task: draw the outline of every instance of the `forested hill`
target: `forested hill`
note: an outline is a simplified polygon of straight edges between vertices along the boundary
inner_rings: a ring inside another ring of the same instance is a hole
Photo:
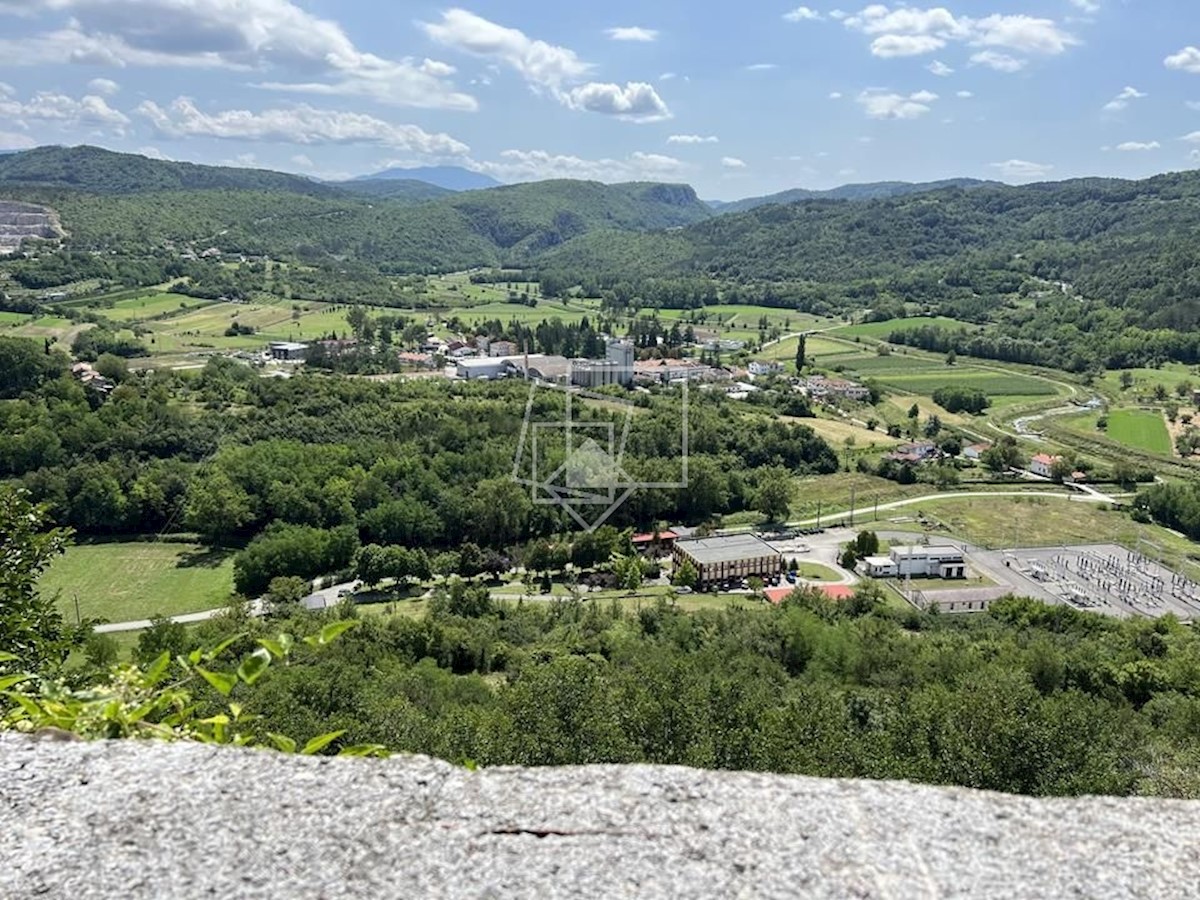
[[[1200,227],[1200,171],[1158,176],[1144,181],[1089,179],[1015,187],[952,188],[928,193],[861,202],[814,200],[786,205],[768,205],[745,213],[725,215],[651,240],[615,233],[594,233],[572,241],[544,256],[543,269],[569,277],[585,272],[594,277],[630,278],[704,274],[742,281],[815,283],[845,294],[847,287],[874,281],[873,291],[889,290],[921,301],[947,285],[971,286],[972,272],[987,271],[1022,278],[1030,275],[1074,284],[1087,296],[1146,311],[1155,327],[1190,328],[1200,322],[1200,247],[1194,237]]]
[[[985,186],[1000,186],[999,182],[985,181],[968,178],[957,178],[923,183],[916,183],[893,181],[843,185],[832,189],[824,190],[793,189],[770,195],[743,199],[730,202],[709,202],[713,209],[722,214],[748,211],[769,204],[785,204],[814,199],[845,200],[864,200],[883,199],[933,191],[953,187],[968,189]]]
[[[49,146],[0,156],[0,186],[9,189],[24,187],[46,187],[67,188],[97,194],[142,194],[151,192],[185,190],[225,190],[280,191],[312,196],[334,196],[339,192],[334,188],[301,176],[259,169],[221,167],[154,159],[134,154],[117,153],[93,146],[64,147]]]
[[[687,185],[633,183],[612,185],[562,180],[515,185],[461,193],[448,193],[428,184],[398,181],[360,182],[355,191],[280,173],[166,162],[85,147],[45,148],[0,158],[0,198],[40,203],[57,210],[74,249],[121,251],[136,254],[168,242],[202,241],[226,251],[302,259],[314,263],[354,260],[385,271],[420,272],[530,263],[541,252],[596,229],[639,232],[686,226],[714,215]]]

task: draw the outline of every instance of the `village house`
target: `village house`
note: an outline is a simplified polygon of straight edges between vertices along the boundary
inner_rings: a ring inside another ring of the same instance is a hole
[[[849,380],[830,378],[814,375],[800,381],[800,387],[807,395],[816,400],[827,401],[834,399],[841,399],[857,402],[867,402],[870,398],[870,389],[863,385]]]
[[[1055,464],[1061,460],[1061,457],[1048,455],[1043,453],[1033,456],[1029,465],[1029,471],[1035,475],[1049,479],[1052,475],[1052,470]]]
[[[983,454],[990,450],[992,445],[986,442],[982,442],[969,445],[963,448],[962,453],[963,458],[974,461],[978,461],[982,459]]]
[[[900,445],[886,455],[887,459],[897,462],[918,465],[938,459],[941,452],[935,443],[925,441]]]

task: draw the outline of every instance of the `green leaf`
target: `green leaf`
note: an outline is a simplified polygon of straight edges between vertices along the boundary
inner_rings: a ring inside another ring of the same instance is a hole
[[[232,645],[246,636],[246,632],[242,632],[231,637],[223,641],[215,647],[205,652],[203,657],[205,661],[213,661]]]
[[[236,675],[225,673],[216,673],[197,667],[196,671],[215,689],[223,696],[228,697],[238,682],[238,679]]]
[[[238,677],[247,684],[254,684],[268,668],[272,658],[269,650],[261,647],[243,659],[237,671]]]
[[[16,656],[16,655],[6,651],[0,651],[0,662],[7,662],[18,661],[19,657]]]
[[[271,639],[258,639],[259,645],[275,658],[283,659],[286,655],[283,645],[278,641]]]
[[[147,670],[145,674],[146,681],[149,685],[153,685],[159,682],[166,672],[170,664],[170,656],[169,652],[163,652],[151,665]]]
[[[356,620],[349,620],[332,623],[322,628],[318,638],[318,643],[322,645],[327,645],[352,628],[358,627],[361,623]]]
[[[276,733],[268,733],[268,737],[277,749],[285,753],[295,753],[297,746],[296,741],[288,736]]]
[[[345,734],[345,729],[328,733],[315,737],[307,743],[301,752],[304,755],[314,755],[334,741]]]
[[[25,681],[30,680],[32,676],[25,674],[15,674],[13,675],[0,677],[0,692],[4,692],[15,685]]]
[[[190,652],[186,658],[187,663],[193,666],[198,665],[201,661],[203,657],[203,651],[199,647]]]

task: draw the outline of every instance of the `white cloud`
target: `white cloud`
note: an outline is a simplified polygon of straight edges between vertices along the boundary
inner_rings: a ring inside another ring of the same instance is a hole
[[[457,69],[453,66],[444,62],[425,58],[419,68],[422,73],[437,78],[443,78],[448,77],[456,73]]]
[[[15,96],[17,90],[5,82],[0,82],[0,98]]]
[[[721,159],[721,164],[725,169],[738,170],[747,168],[747,164],[739,158],[726,156]]]
[[[529,181],[562,178],[592,180],[610,182],[671,177],[683,172],[687,167],[679,160],[665,155],[636,152],[623,159],[588,159],[570,155],[558,155],[539,150],[530,151],[508,150],[501,153],[499,161],[468,162],[468,167],[505,181]]]
[[[534,85],[553,88],[588,75],[592,68],[570,49],[530,38],[520,30],[503,26],[461,9],[452,9],[443,13],[442,21],[437,23],[422,23],[422,28],[431,39],[444,46],[476,56],[491,59],[509,66]]]
[[[871,45],[871,52],[874,56],[882,58],[891,58],[923,55],[943,48],[946,43],[943,39],[930,35],[900,35],[888,34],[876,38]]]
[[[27,0],[22,6],[32,11],[68,14],[69,18],[58,29],[14,39],[0,39],[0,59],[11,65],[71,63],[116,66],[221,68],[284,75],[287,80],[268,80],[263,87],[299,92],[368,96],[381,102],[417,107],[468,110],[478,108],[475,98],[455,90],[452,84],[408,59],[390,60],[359,50],[338,23],[312,14],[290,0]]]
[[[1200,131],[1194,131],[1182,137],[1181,140],[1191,143],[1200,143]]]
[[[1070,0],[1071,4],[1086,13],[1094,13],[1100,10],[1100,4],[1095,0]]]
[[[961,90],[956,92],[956,96],[961,99],[969,99],[974,96],[972,92],[967,90]]]
[[[592,82],[577,84],[594,69],[571,49],[531,38],[518,29],[503,26],[461,9],[452,9],[443,13],[441,22],[420,24],[431,39],[448,48],[487,59],[515,70],[535,89],[547,91],[561,103],[570,108],[610,115],[632,122],[651,122],[669,118],[671,114],[666,104],[651,85],[643,82],[628,82],[624,84]]]
[[[1108,112],[1118,112],[1127,108],[1132,100],[1144,98],[1148,95],[1130,86],[1127,86],[1112,100],[1103,106],[1103,111]]]
[[[1200,101],[1185,101],[1185,106],[1189,109],[1195,111],[1200,111]]]
[[[1117,151],[1127,152],[1150,151],[1160,149],[1160,145],[1158,141],[1143,142],[1131,141],[1122,143],[1116,146]]]
[[[27,135],[16,133],[0,131],[0,149],[12,151],[13,150],[22,150],[31,149],[37,146],[37,143]]]
[[[123,135],[125,126],[130,125],[130,119],[119,111],[110,107],[102,97],[95,95],[87,95],[77,100],[61,93],[49,91],[36,92],[27,102],[22,102],[11,95],[0,97],[0,119],[7,119],[23,126],[26,122],[33,121],[58,123],[67,128],[83,127],[108,129]]]
[[[676,134],[668,137],[667,142],[671,144],[683,144],[687,145],[700,144],[714,144],[720,142],[717,136],[704,136],[693,134]]]
[[[615,27],[607,29],[605,33],[614,41],[633,42],[656,42],[660,31],[634,26],[629,27]]]
[[[927,91],[920,91],[909,95],[877,90],[868,90],[860,93],[856,100],[863,108],[868,118],[883,119],[915,119],[931,111],[929,104],[937,99],[937,95]]]
[[[120,87],[118,83],[110,79],[104,78],[94,78],[88,84],[88,88],[91,93],[96,95],[110,97],[115,95],[120,91]]]
[[[1020,15],[990,15],[982,18],[956,17],[944,7],[925,9],[903,6],[893,9],[877,2],[844,19],[844,25],[873,37],[870,49],[873,55],[885,58],[920,55],[942,49],[948,42],[961,42],[983,48],[1001,48],[1025,53],[1060,54],[1078,41],[1051,19]]]
[[[314,164],[310,157],[304,154],[298,154],[291,157],[291,162],[298,167],[305,169],[312,169]]]
[[[629,121],[641,123],[660,121],[671,117],[671,112],[651,84],[639,82],[630,82],[623,87],[617,84],[592,82],[569,90],[562,94],[563,102],[572,108],[613,116]]]
[[[953,74],[955,70],[953,68],[938,60],[935,60],[925,67],[927,70],[936,76],[945,77]]]
[[[148,158],[161,161],[172,161],[171,157],[162,152],[159,148],[151,145],[138,147],[137,153]]]
[[[1194,46],[1188,46],[1178,52],[1165,58],[1164,65],[1170,69],[1183,71],[1195,74],[1200,74],[1200,49]]]
[[[1003,162],[991,164],[991,167],[999,170],[1003,178],[1012,181],[1029,181],[1046,177],[1053,169],[1052,165],[1042,164],[1016,159],[1011,159]]]
[[[970,58],[971,65],[982,65],[997,71],[1010,74],[1020,71],[1027,65],[1027,61],[1006,54],[988,50],[973,54]]]
[[[1052,20],[1024,15],[991,15],[970,23],[972,31],[972,44],[988,47],[996,47],[1026,53],[1039,53],[1047,55],[1059,55],[1069,47],[1077,44],[1078,40],[1058,27]]]
[[[842,99],[843,95],[841,92],[835,92],[837,91],[829,93],[829,100],[837,100]]]
[[[754,72],[774,70],[778,68],[778,65],[774,63],[755,63],[744,67],[746,71]]]
[[[414,125],[394,125],[365,114],[317,109],[308,106],[252,112],[247,110],[229,110],[211,114],[200,111],[190,99],[180,97],[167,110],[148,100],[140,104],[136,111],[151,123],[159,133],[174,138],[198,136],[249,141],[275,142],[305,145],[328,144],[368,144],[384,146],[432,157],[455,157],[465,155],[470,148],[444,133],[431,134]]]
[[[799,6],[783,15],[784,20],[795,23],[805,21],[817,21],[823,19],[820,13],[806,6]]]

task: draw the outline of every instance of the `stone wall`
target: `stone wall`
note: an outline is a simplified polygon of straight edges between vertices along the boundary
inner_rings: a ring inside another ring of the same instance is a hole
[[[284,756],[270,751],[138,742],[63,742],[0,735],[0,897],[121,898],[653,897],[908,898],[1194,897],[1200,889],[1200,804],[1170,801],[1097,799],[1041,800],[956,789],[640,766],[470,771],[416,756],[381,761]]]

